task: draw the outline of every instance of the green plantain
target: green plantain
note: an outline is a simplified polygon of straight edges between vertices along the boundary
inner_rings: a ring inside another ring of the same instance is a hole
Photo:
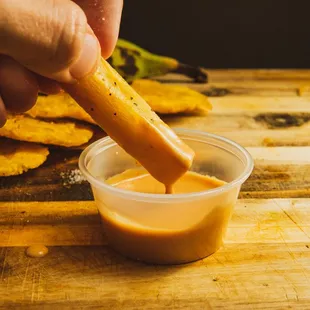
[[[132,82],[134,80],[149,77],[161,75],[171,72],[180,73],[193,78],[196,82],[203,83],[207,82],[207,74],[201,68],[188,65],[182,64],[175,59],[168,57],[161,56],[153,54],[130,42],[120,39],[119,39],[112,56],[107,60],[128,82]]]

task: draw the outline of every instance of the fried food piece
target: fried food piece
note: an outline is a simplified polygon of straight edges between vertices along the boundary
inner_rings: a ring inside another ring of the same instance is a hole
[[[142,80],[137,80],[132,83],[132,87],[142,96],[151,107],[155,111],[161,114],[174,114],[184,112],[202,112],[206,113],[212,109],[212,106],[207,97],[204,95],[187,87],[176,85],[170,85],[159,83],[160,82],[144,79],[140,79]]]
[[[45,118],[49,119],[50,118],[56,119],[57,118],[71,118],[88,122],[89,123],[95,124],[94,120],[90,116],[85,110],[81,108],[69,94],[64,92],[56,95],[39,95],[37,101],[35,105],[31,110],[25,113],[33,117]]]
[[[46,121],[35,119],[25,115],[9,115],[6,123],[4,127],[0,128],[0,135],[5,137],[23,141],[42,143],[69,147],[82,145],[90,140],[93,134],[92,129],[87,126],[74,123],[74,122],[65,121],[57,122]]]
[[[146,79],[141,79],[133,82],[132,86],[140,95],[146,99],[153,111],[163,114],[174,114],[184,112],[207,112],[212,109],[212,107],[207,97],[189,88],[183,86],[169,85]],[[95,122],[89,114],[77,104],[75,100],[67,93],[64,92],[56,95],[40,95],[35,105],[27,114],[33,117],[46,118],[46,119],[69,118],[80,120],[93,124],[95,124]]]
[[[49,153],[48,148],[41,145],[25,142],[23,142],[2,138],[0,140],[0,176],[10,176],[22,174],[30,169],[33,169],[38,167],[44,163]]]
[[[153,177],[166,185],[171,185],[189,169],[192,163],[194,155],[194,151],[181,140],[168,125],[163,122],[150,107],[142,97],[102,58],[100,65],[95,73],[87,76],[81,79],[76,83],[72,84],[62,84],[63,89],[67,91],[92,117],[103,130],[130,155],[136,159],[140,164],[144,166]]]

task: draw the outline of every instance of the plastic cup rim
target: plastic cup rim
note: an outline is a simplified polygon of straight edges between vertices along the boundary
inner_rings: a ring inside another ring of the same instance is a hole
[[[95,187],[103,190],[117,196],[125,198],[125,199],[154,202],[172,202],[180,200],[189,200],[206,198],[220,194],[238,186],[241,186],[251,174],[254,166],[253,160],[249,152],[243,147],[231,140],[218,135],[196,130],[192,130],[180,128],[174,128],[174,131],[179,135],[188,135],[193,138],[197,137],[208,138],[223,142],[235,148],[245,157],[246,163],[244,170],[239,176],[231,182],[217,188],[199,192],[182,194],[175,194],[171,195],[163,194],[151,194],[134,192],[116,188],[107,184],[103,181],[100,181],[89,172],[85,164],[86,156],[100,144],[105,144],[104,148],[105,150],[118,144],[108,136],[96,141],[83,150],[79,159],[79,168],[90,184]]]

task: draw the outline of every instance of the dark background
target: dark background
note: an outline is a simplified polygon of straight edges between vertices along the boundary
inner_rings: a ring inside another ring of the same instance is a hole
[[[125,0],[120,36],[133,42],[153,52],[174,57],[185,63],[204,66],[210,68],[310,68],[310,1],[289,0],[195,0],[191,1],[173,0]]]

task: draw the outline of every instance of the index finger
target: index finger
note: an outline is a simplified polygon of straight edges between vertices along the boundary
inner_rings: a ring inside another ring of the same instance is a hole
[[[115,47],[118,38],[121,16],[123,5],[123,0],[74,0],[74,2],[80,6],[86,14],[88,22],[100,42],[102,56],[107,59],[112,53]]]

